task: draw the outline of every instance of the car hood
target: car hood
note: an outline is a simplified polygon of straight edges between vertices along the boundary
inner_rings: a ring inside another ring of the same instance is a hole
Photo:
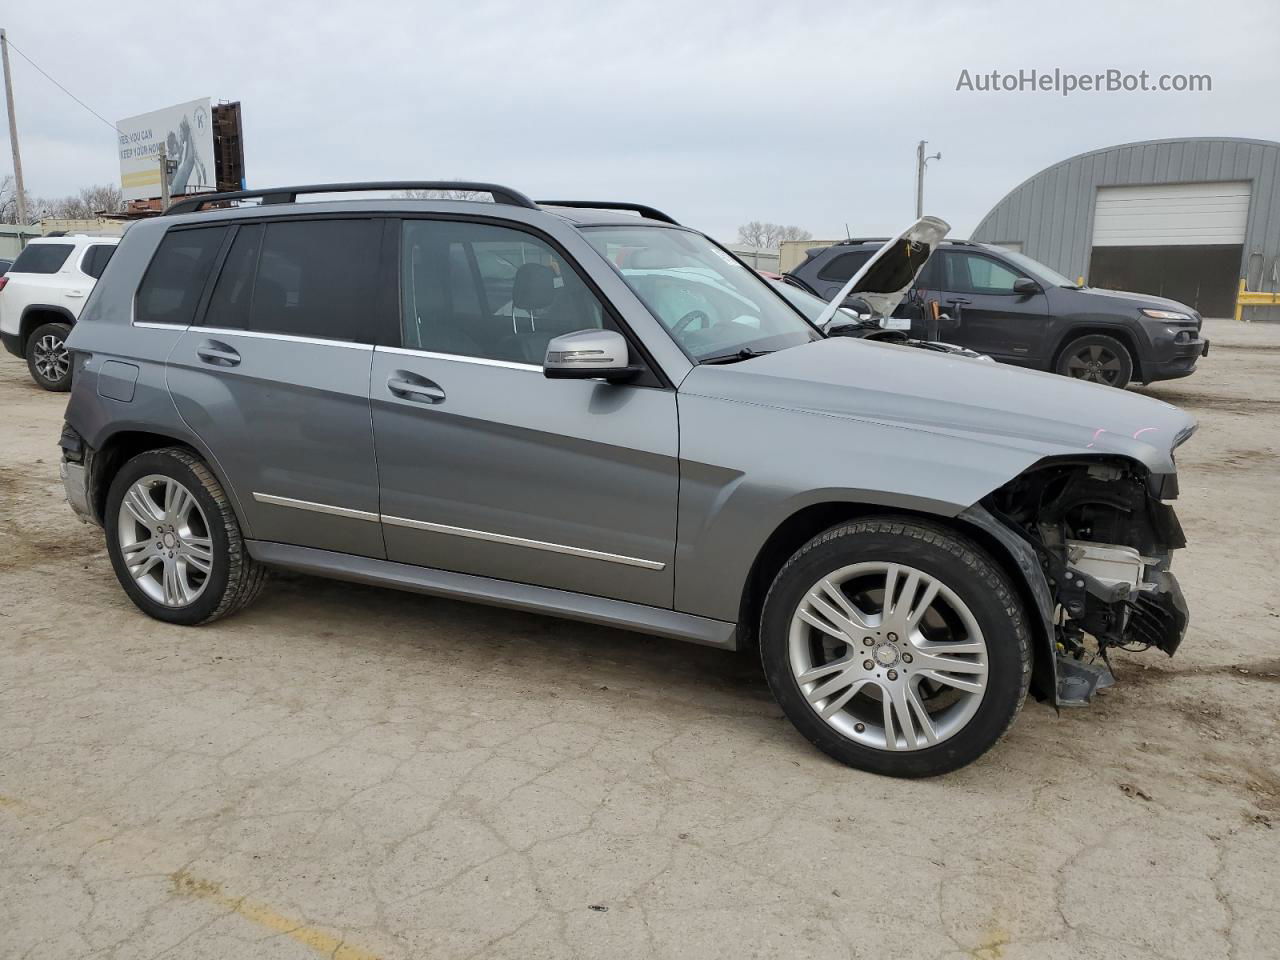
[[[820,328],[829,322],[849,297],[861,298],[869,305],[872,317],[878,319],[889,317],[912,287],[917,277],[936,248],[950,231],[950,224],[938,218],[926,216],[919,219],[905,230],[885,243],[849,280],[831,300],[817,322]]]
[[[1172,449],[1194,431],[1196,420],[1173,405],[1131,392],[1069,378],[903,346],[851,338],[829,338],[725,366],[700,365],[680,384],[681,393],[794,410],[804,413],[869,421],[909,429],[955,436],[1023,451],[1035,458],[1058,455],[1111,454],[1138,460],[1154,473],[1174,473]]]
[[[1152,295],[1127,291],[1112,290],[1103,288],[1086,287],[1079,289],[1067,288],[1072,295],[1088,298],[1088,301],[1095,302],[1101,298],[1136,308],[1144,307],[1183,312],[1194,318],[1201,316],[1195,309],[1183,303],[1170,299]]]

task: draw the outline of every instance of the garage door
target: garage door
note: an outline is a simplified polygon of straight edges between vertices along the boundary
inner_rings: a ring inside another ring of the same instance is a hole
[[[1247,182],[1203,183],[1104,187],[1098,189],[1095,209],[1093,246],[1144,247],[1178,245],[1243,245],[1251,185]]]

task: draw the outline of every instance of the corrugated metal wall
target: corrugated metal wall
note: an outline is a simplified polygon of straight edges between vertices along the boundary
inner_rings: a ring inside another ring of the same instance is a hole
[[[1096,194],[1098,186],[1250,180],[1252,187],[1240,275],[1247,277],[1250,290],[1280,290],[1280,142],[1229,138],[1197,138],[1138,142],[1101,149],[1065,160],[1034,175],[1003,198],[986,216],[972,234],[972,239],[995,243],[1021,243],[1024,253],[1073,278],[1088,274]],[[1255,309],[1257,319],[1280,319],[1280,311]]]

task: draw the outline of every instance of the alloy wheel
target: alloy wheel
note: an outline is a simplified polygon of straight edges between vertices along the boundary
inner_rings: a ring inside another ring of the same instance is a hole
[[[33,348],[34,364],[40,375],[51,381],[60,381],[66,376],[70,368],[70,358],[63,339],[52,334],[46,334],[38,339]]]
[[[213,562],[213,544],[206,518],[195,497],[184,485],[170,477],[154,474],[141,478],[132,485],[122,498],[117,519],[120,550],[127,569],[135,582],[151,599],[168,607],[184,607],[195,601],[207,586]]]
[[[864,562],[843,567],[814,582],[793,613],[789,631],[788,657],[793,676],[810,707],[830,726],[861,745],[887,751],[919,750],[939,744],[961,731],[976,714],[988,684],[988,652],[984,635],[968,606],[942,581],[908,565],[884,562]]]
[[[1092,344],[1082,348],[1069,358],[1067,364],[1067,371],[1072,377],[1106,385],[1114,385],[1121,374],[1123,369],[1121,359],[1104,345]]]

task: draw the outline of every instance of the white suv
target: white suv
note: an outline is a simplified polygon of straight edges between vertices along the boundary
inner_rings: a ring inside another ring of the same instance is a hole
[[[119,243],[120,237],[75,235],[37,238],[30,241],[4,276],[0,276],[0,338],[9,352],[26,359],[32,377],[39,386],[51,391],[67,391],[71,382],[71,364],[64,342],[89,295]]]

